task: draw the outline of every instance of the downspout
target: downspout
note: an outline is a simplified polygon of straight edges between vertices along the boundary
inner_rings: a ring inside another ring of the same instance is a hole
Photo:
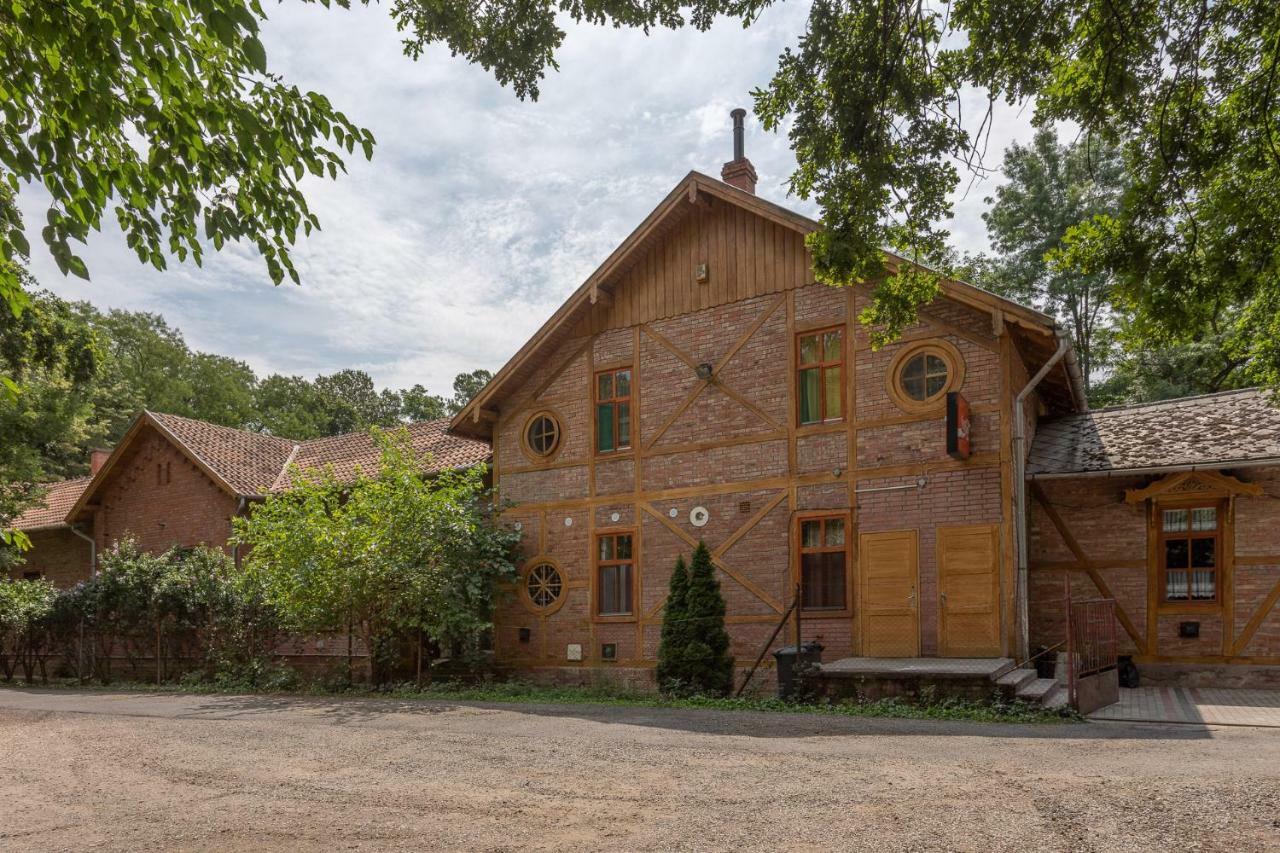
[[[1026,478],[1026,448],[1025,401],[1047,375],[1063,358],[1067,357],[1067,368],[1073,379],[1073,392],[1078,406],[1083,399],[1075,379],[1079,371],[1068,334],[1060,329],[1054,331],[1058,338],[1057,348],[1049,359],[1016,396],[1013,413],[1015,526],[1016,560],[1016,619],[1018,632],[1016,653],[1019,661],[1029,658],[1028,589],[1028,564]]]
[[[236,511],[236,516],[242,516],[247,508],[248,500],[247,496],[240,496]],[[240,561],[239,544],[238,542],[232,546],[232,555],[234,567],[238,570],[240,567]]]
[[[69,525],[69,528],[73,534],[88,542],[90,547],[90,578],[96,576],[96,540],[83,532],[74,525]]]

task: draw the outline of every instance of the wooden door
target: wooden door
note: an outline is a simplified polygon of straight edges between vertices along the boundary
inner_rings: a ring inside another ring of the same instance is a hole
[[[864,533],[859,538],[859,581],[862,654],[873,657],[914,657],[919,655],[918,586],[918,547],[916,530],[879,533]]]
[[[995,524],[959,527],[939,528],[937,532],[937,545],[940,627],[939,651],[943,657],[995,657],[1001,654],[998,576],[998,528]]]

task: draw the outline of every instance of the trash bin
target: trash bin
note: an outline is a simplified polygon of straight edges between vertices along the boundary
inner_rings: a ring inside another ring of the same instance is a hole
[[[821,644],[813,641],[802,642],[798,655],[795,646],[782,647],[774,652],[777,670],[778,694],[780,699],[788,699],[793,696],[798,686],[797,670],[802,668],[807,669],[809,665],[821,664],[821,654],[824,648]]]

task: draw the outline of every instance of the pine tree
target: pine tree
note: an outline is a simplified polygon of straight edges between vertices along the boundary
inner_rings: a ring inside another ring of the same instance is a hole
[[[683,603],[684,617],[687,621],[690,639],[683,651],[681,665],[685,682],[696,692],[708,695],[727,695],[732,689],[734,679],[733,658],[729,655],[730,639],[725,627],[725,605],[716,576],[710,553],[704,543],[700,542],[694,552],[689,570],[688,584]]]
[[[665,693],[680,691],[683,674],[681,666],[684,648],[688,645],[688,624],[685,609],[688,584],[688,572],[683,555],[679,555],[670,577],[669,592],[664,608],[656,674],[659,688]]]

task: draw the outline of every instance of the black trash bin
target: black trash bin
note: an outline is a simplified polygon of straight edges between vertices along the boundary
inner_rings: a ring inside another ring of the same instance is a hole
[[[801,644],[801,649],[798,655],[795,646],[782,647],[774,652],[777,669],[778,695],[782,699],[788,699],[793,696],[798,685],[797,672],[798,664],[816,665],[821,663],[821,654],[824,648],[821,644],[814,641],[806,641]]]

